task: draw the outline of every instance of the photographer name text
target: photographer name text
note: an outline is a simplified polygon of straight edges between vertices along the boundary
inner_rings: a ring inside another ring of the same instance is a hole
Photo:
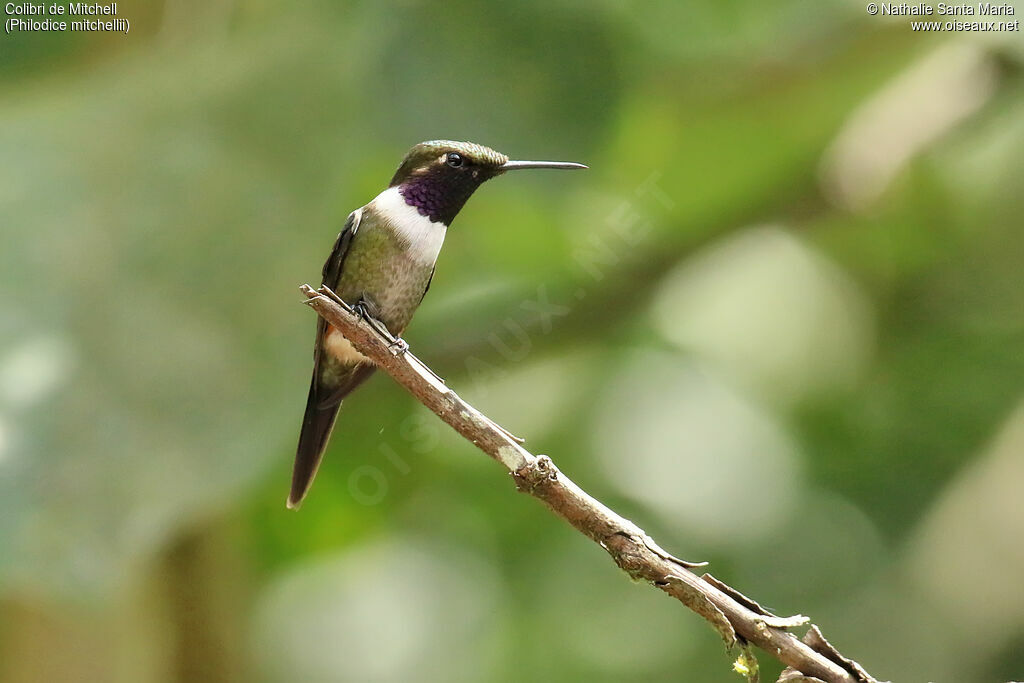
[[[916,3],[903,2],[897,3],[884,3],[868,2],[867,13],[872,16],[917,18],[924,17],[944,18],[955,17],[979,17],[973,20],[953,19],[942,21],[910,21],[912,31],[929,32],[953,31],[958,32],[985,32],[1020,31],[1020,19],[1007,19],[1017,14],[1014,5],[1008,2],[999,3],[981,2],[976,4],[966,3],[941,3],[934,4],[922,2]]]

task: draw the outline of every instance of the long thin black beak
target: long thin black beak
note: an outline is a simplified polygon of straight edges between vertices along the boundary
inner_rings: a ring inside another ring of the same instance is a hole
[[[555,169],[588,169],[586,165],[573,162],[539,161],[519,161],[511,160],[504,163],[500,168],[501,171],[525,169],[542,169],[546,168]]]

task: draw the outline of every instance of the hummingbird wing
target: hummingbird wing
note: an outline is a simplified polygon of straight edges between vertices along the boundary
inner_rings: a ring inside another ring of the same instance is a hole
[[[429,276],[425,287],[423,293],[420,298],[420,303],[426,295],[429,290],[434,274],[436,270],[436,264],[431,270],[431,272]]]
[[[373,372],[373,366],[362,364],[333,368],[328,382],[324,370],[328,361],[325,357],[324,340],[328,326],[323,318],[318,318],[314,352],[314,365],[307,402],[296,452],[291,489],[288,500],[288,507],[296,509],[306,494],[316,473],[340,407],[341,400]],[[360,224],[361,210],[356,210],[349,215],[323,268],[323,284],[336,289],[353,238]]]

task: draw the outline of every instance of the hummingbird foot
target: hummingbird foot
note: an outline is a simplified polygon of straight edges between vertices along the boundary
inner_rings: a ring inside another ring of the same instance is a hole
[[[400,357],[405,355],[409,350],[409,346],[407,342],[400,337],[394,339],[389,345],[389,348],[394,355]]]
[[[378,306],[371,300],[365,297],[361,297],[351,308],[354,313],[358,316],[360,320],[365,320],[377,329],[387,329],[380,320],[380,312]]]
[[[372,302],[362,298],[353,305],[348,304],[337,294],[326,286],[321,286],[318,293],[332,299],[348,311],[354,314],[362,322],[366,322],[377,334],[385,339],[392,354],[398,357],[404,356],[409,350],[409,345],[405,340],[392,334],[387,328],[385,324],[376,317],[377,308]]]
[[[352,306],[353,313],[357,316],[360,321],[364,321],[373,322],[373,317],[370,310],[370,307],[366,301],[361,299]]]
[[[366,322],[377,334],[385,339],[388,343],[389,348],[394,355],[401,356],[408,352],[410,346],[403,339],[393,334],[388,330],[387,326],[376,317],[376,308],[373,303],[361,298],[352,308],[353,311],[361,321]]]

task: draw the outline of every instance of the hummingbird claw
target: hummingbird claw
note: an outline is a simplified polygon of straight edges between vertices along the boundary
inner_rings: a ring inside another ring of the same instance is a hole
[[[361,296],[358,301],[350,308],[360,316],[360,319],[365,319],[372,323],[376,323],[378,326],[382,326],[379,320],[380,314],[378,306],[370,299]]]
[[[406,354],[409,350],[409,345],[405,340],[399,337],[395,339],[388,345],[394,355],[400,357]]]
[[[394,354],[400,356],[407,352],[409,347],[405,341],[391,333],[385,324],[378,319],[375,314],[376,310],[375,306],[371,302],[361,299],[351,307],[352,312],[358,317],[360,321],[366,322],[377,334],[385,339]]]
[[[359,301],[352,306],[352,311],[357,317],[360,321],[364,321],[369,318],[369,314],[366,307],[365,303],[363,301]]]

